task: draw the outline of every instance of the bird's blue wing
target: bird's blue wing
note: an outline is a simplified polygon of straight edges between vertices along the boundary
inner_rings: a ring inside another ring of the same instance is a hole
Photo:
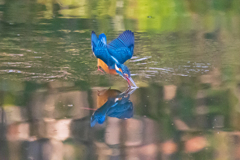
[[[91,45],[93,53],[96,48],[98,43],[98,39],[94,31],[92,31],[91,38]]]
[[[119,61],[119,63],[123,64],[124,62],[132,57],[134,48],[134,33],[132,31],[128,30],[126,30],[115,39],[107,45],[108,50],[111,55]]]
[[[133,115],[133,106],[132,102],[128,101],[130,102],[126,102],[125,104],[119,104],[113,108],[109,109],[109,111],[107,113],[108,116],[111,117],[115,117],[121,119],[127,118],[131,118]]]
[[[121,33],[118,37],[108,44],[108,48],[113,49],[115,49],[123,47],[129,47],[134,45],[134,33],[132,31],[128,30],[124,31],[122,34]]]
[[[106,45],[107,45],[107,39],[105,34],[103,33],[99,35],[99,40]]]
[[[103,35],[103,33],[99,35],[99,40],[98,38],[94,31],[92,31],[91,38],[91,42],[92,50],[95,56],[103,61],[109,66],[113,66],[115,62],[113,60],[107,49],[106,42],[106,37],[104,33]]]

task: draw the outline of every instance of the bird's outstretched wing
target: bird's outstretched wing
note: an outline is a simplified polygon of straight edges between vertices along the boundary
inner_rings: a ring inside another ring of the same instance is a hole
[[[134,33],[132,31],[128,30],[126,30],[115,39],[107,45],[108,50],[111,55],[118,60],[118,62],[122,64],[126,61],[132,57],[134,48]]]
[[[105,62],[108,66],[112,66],[114,65],[114,61],[112,59],[110,54],[109,54],[105,41],[106,43],[106,36],[104,34],[100,34],[102,35],[98,37],[100,38],[99,40],[95,33],[96,32],[92,31],[91,38],[91,42],[92,50],[95,56]]]

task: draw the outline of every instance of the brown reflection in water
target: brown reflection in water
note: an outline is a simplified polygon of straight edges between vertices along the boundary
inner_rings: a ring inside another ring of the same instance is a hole
[[[6,132],[1,132],[1,141],[7,142],[4,148],[0,148],[0,152],[6,152],[7,158],[0,154],[1,155],[0,159],[54,159],[59,160],[72,157],[85,157],[90,153],[78,152],[78,150],[87,149],[88,151],[88,147],[84,145],[78,148],[79,144],[68,144],[69,138],[72,142],[72,125],[74,120],[78,119],[82,119],[90,115],[90,111],[82,108],[89,108],[88,95],[88,91],[80,91],[71,89],[72,86],[67,83],[55,82],[53,86],[50,82],[47,88],[41,88],[31,93],[26,106],[4,105],[4,110],[1,110],[2,115],[0,116],[1,122],[1,131],[3,131],[5,124],[6,128]],[[68,151],[75,154],[69,155]],[[6,140],[4,140],[4,135],[6,136]],[[85,130],[87,128],[81,128]],[[63,90],[67,89],[67,91]]]
[[[90,117],[92,113],[91,109],[95,110],[103,105],[109,97],[115,97],[121,92],[117,90],[109,90],[101,87],[83,91],[74,87],[74,84],[58,82],[56,81],[38,89],[32,91],[28,99],[27,106],[23,106],[11,104],[3,104],[0,115],[1,129],[1,144],[4,144],[4,148],[0,147],[0,159],[105,159],[115,158],[128,159],[173,159],[186,156],[193,157],[199,154],[204,155],[208,155],[214,159],[228,159],[239,158],[239,132],[227,132],[220,130],[229,125],[229,120],[228,115],[221,111],[213,112],[213,116],[209,117],[212,112],[208,106],[211,105],[219,108],[219,102],[211,100],[219,97],[215,95],[215,89],[219,86],[215,85],[210,88],[199,89],[193,93],[188,85],[170,85],[156,86],[145,88],[141,88],[135,91],[130,98],[133,103],[135,113],[132,119],[120,119],[108,117],[104,124],[90,127]],[[186,106],[181,104],[183,99],[186,101],[190,99],[195,102],[192,108],[185,110]],[[149,93],[157,93],[158,103],[152,101],[152,95]],[[226,98],[229,93],[224,90],[218,90],[217,94],[224,95]],[[3,97],[9,96],[9,93],[2,91]],[[191,115],[186,117],[187,111],[192,111]],[[238,121],[237,117],[232,123],[234,125]],[[154,106],[158,106],[160,110],[154,110]],[[140,99],[140,95],[148,97]],[[158,115],[154,117],[158,112],[163,115]],[[228,150],[230,145],[233,150]],[[184,116],[181,116],[181,112],[184,112]],[[207,128],[210,132],[205,132]],[[238,90],[235,93],[239,95]]]
[[[185,152],[190,153],[197,152],[201,150],[207,146],[207,139],[204,137],[197,136],[193,138],[191,138],[186,140],[185,145]]]

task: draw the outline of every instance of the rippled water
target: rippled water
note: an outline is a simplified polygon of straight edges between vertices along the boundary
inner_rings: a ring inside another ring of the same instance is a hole
[[[239,1],[235,0],[190,1],[186,0],[177,1],[152,0],[154,1],[138,0],[84,0],[72,1],[64,0],[52,1],[36,0],[32,1],[22,0],[0,0],[0,160],[28,160],[121,159],[137,160],[154,159],[158,160],[193,159],[221,159],[226,160],[239,159],[240,141],[239,123],[240,117],[240,32]],[[90,36],[92,29],[98,34],[103,32],[107,35],[108,43],[125,30],[132,30],[135,35],[135,43],[134,56],[125,63],[131,71],[132,77],[139,88],[133,91],[127,90],[127,83],[119,76],[107,75],[97,71],[97,59],[92,55]]]

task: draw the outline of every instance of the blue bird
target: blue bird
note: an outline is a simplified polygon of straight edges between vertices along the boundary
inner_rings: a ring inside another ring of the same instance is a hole
[[[106,95],[107,97],[107,101],[99,108],[95,111],[91,117],[91,127],[93,127],[96,123],[103,124],[106,119],[107,116],[111,117],[115,117],[119,119],[124,119],[131,118],[133,115],[133,105],[131,101],[129,100],[130,96],[134,91],[135,90],[128,90],[122,93],[120,91],[120,93],[116,90],[109,89],[102,95],[100,96],[99,94],[99,99],[101,96],[104,100]],[[111,93],[113,94],[108,94]]]
[[[133,56],[134,48],[134,34],[131,30],[126,30],[115,39],[108,44],[107,43],[107,39],[105,34],[103,33],[98,36],[100,37],[97,37],[94,31],[92,31],[91,38],[91,45],[93,53],[97,58],[101,60],[98,66],[98,71],[100,66],[104,71],[108,73],[113,73],[113,75],[116,70],[117,75],[118,74],[126,80],[127,80],[129,87],[132,87],[131,83],[134,85],[133,88],[137,88],[137,86],[131,77],[131,74],[128,68],[124,63]],[[111,71],[114,70],[114,72]]]

